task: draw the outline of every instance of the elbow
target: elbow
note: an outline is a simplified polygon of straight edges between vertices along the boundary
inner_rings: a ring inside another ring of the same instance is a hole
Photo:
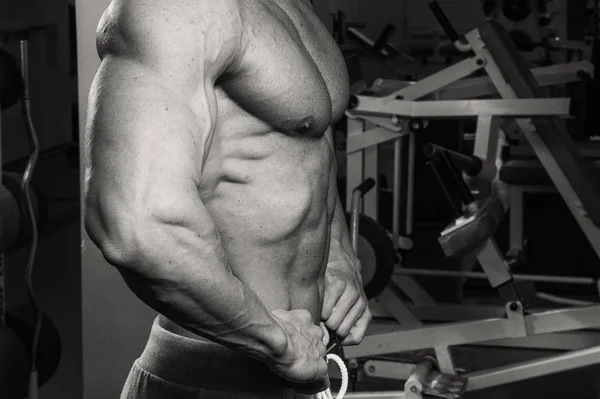
[[[84,216],[84,227],[91,240],[98,248],[108,263],[113,266],[120,268],[132,268],[137,262],[137,254],[141,253],[138,249],[140,245],[139,230],[135,227],[136,223],[132,222],[130,218],[126,217],[119,211],[112,211],[104,209],[97,204],[86,200]]]

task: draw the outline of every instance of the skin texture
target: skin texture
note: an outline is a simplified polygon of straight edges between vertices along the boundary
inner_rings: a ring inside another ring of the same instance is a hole
[[[351,345],[361,341],[371,317],[360,278],[360,264],[350,246],[346,224],[336,188],[336,166],[329,127],[344,114],[348,98],[348,76],[339,50],[307,0],[173,0],[167,3],[150,0],[114,0],[98,26],[98,49],[102,62],[90,92],[86,145],[85,198],[85,228],[110,264],[116,266],[130,288],[139,298],[163,315],[168,329],[180,335],[208,339],[265,362],[275,373],[293,382],[327,383],[323,324]]]

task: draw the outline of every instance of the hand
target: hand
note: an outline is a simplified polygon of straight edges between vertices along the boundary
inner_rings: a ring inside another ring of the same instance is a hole
[[[326,344],[328,339],[325,335],[326,331],[322,326],[318,326],[313,323],[311,315],[309,311],[301,309],[288,311],[282,310],[275,310],[270,313],[281,325],[287,335],[287,346],[283,355],[276,359],[269,366],[275,373],[292,382],[306,384],[307,389],[311,390],[310,394],[322,391],[329,387],[328,369],[326,358]]]
[[[355,345],[361,343],[372,317],[365,292],[364,292],[359,260],[345,255],[329,262],[325,273],[324,287],[325,287],[322,319],[330,330],[334,331],[338,337],[342,339],[342,345]]]

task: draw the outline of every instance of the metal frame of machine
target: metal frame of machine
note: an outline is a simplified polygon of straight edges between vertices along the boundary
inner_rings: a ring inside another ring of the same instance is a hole
[[[404,138],[409,136],[408,192],[412,193],[414,183],[415,135],[410,129],[413,118],[460,117],[478,117],[474,154],[484,161],[479,177],[489,180],[496,175],[495,160],[502,116],[515,118],[520,130],[532,147],[596,252],[600,257],[600,230],[586,215],[576,192],[546,144],[539,137],[530,121],[530,116],[568,116],[568,99],[519,99],[500,71],[499,67],[482,40],[478,28],[465,35],[469,49],[474,55],[419,82],[377,81],[368,95],[356,95],[349,111],[347,152],[348,204],[352,194],[351,189],[367,178],[377,179],[378,145],[390,141],[394,143],[394,184],[393,234],[395,245],[402,243],[398,219],[401,199],[399,194]],[[448,346],[491,342],[507,342],[543,334],[552,349],[556,343],[552,334],[599,327],[600,305],[532,313],[525,313],[519,301],[508,302],[505,309],[496,307],[474,307],[471,315],[463,305],[455,305],[453,310],[472,320],[431,326],[422,326],[423,313],[447,315],[432,320],[448,320],[447,306],[438,304],[423,288],[410,277],[408,270],[400,268],[391,281],[414,302],[414,306],[404,304],[390,287],[377,298],[375,315],[392,315],[403,327],[392,326],[392,331],[368,335],[359,346],[345,348],[345,355],[355,367],[357,359],[422,349],[434,349],[439,369],[444,372],[457,373]],[[580,338],[578,346],[562,343],[562,349],[579,349],[564,354],[465,375],[469,382],[467,390],[476,390],[599,363],[600,351],[597,340],[577,335],[569,335]],[[386,360],[367,360],[364,370],[367,375],[406,380],[405,392],[358,393],[348,394],[348,398],[418,398],[422,396],[422,388],[413,377],[422,365],[414,366]],[[478,257],[484,270],[480,277],[487,278],[494,288],[515,277],[492,240],[488,239]],[[539,85],[551,85],[579,80],[581,71],[593,74],[593,66],[586,61],[532,70]],[[377,221],[377,189],[364,197],[364,213]],[[559,282],[578,284],[596,284],[595,279],[575,279],[556,276],[537,276]],[[410,235],[412,228],[412,199],[406,199],[407,216],[406,231]],[[500,93],[502,100],[459,100]],[[466,78],[480,69],[488,74],[483,78]],[[494,313],[495,317],[473,320]],[[520,276],[532,280],[536,276]]]
[[[376,145],[394,141],[394,203],[399,205],[393,209],[395,221],[399,215],[401,199],[399,195],[401,168],[406,165],[408,169],[408,194],[405,204],[406,216],[405,230],[408,236],[412,233],[413,225],[412,215],[413,207],[415,133],[411,132],[405,122],[393,124],[393,117],[382,117],[380,112],[364,116],[359,110],[349,111],[347,150],[348,161],[347,166],[347,174],[348,182],[346,196],[349,201],[351,194],[351,188],[356,186],[366,177],[377,178],[377,163],[378,157]],[[402,95],[405,100],[418,100],[434,97],[437,101],[469,99],[496,94],[497,91],[489,77],[465,78],[476,71],[483,68],[470,58],[417,82],[378,79],[369,90],[378,93],[384,93],[386,101]],[[594,67],[588,60],[566,64],[562,64],[536,68],[532,70],[539,84],[543,86],[559,85],[580,80],[581,71],[593,74]],[[377,194],[374,190],[364,198],[364,213],[377,220]],[[422,106],[418,111],[421,117],[437,117],[435,108],[436,102]],[[403,166],[400,153],[407,135],[409,139],[409,157]],[[412,116],[412,101],[398,101],[394,103],[404,107],[404,112]],[[395,223],[393,233],[397,242],[402,240],[400,236],[400,226]],[[381,103],[381,98],[369,98],[371,105]],[[428,116],[422,113],[428,111],[432,111]],[[447,107],[447,103],[436,103]],[[468,100],[467,107],[473,102]]]
[[[531,111],[521,105],[531,100],[483,100],[455,101],[464,99],[496,94],[492,80],[488,77],[463,78],[484,67],[470,58],[416,83],[387,80],[377,80],[370,90],[377,93],[384,93],[384,97],[372,97],[358,96],[361,105],[348,113],[347,166],[347,199],[352,196],[350,188],[357,185],[366,178],[378,179],[378,145],[391,141],[394,145],[394,165],[393,188],[394,195],[393,222],[394,243],[407,242],[408,237],[400,237],[399,214],[403,201],[407,214],[405,232],[412,233],[412,225],[415,149],[415,134],[409,130],[410,118],[417,117],[480,116],[476,138],[475,154],[486,160],[485,174],[487,178],[495,173],[494,157],[498,140],[490,140],[491,135],[498,137],[499,117],[521,112],[523,116],[530,112],[561,114],[559,109],[562,103],[562,115],[568,109],[567,100],[545,99],[543,107],[539,100],[530,101]],[[419,313],[425,312],[430,320],[444,320],[455,312],[448,312],[445,307],[440,307],[430,295],[412,279],[410,275],[437,275],[435,271],[421,271],[398,268],[392,280],[413,302],[412,312],[402,311],[402,322],[423,319]],[[593,74],[593,65],[586,61],[536,68],[533,72],[539,84],[546,86],[562,84],[579,80],[581,71]],[[572,284],[597,285],[594,278],[575,278],[559,276],[515,276],[517,279]],[[375,314],[393,314],[399,317],[401,311],[396,307],[397,296],[390,292],[383,292],[375,305]],[[377,221],[377,190],[371,190],[363,200],[363,210],[366,215]],[[401,167],[408,166],[408,194],[405,202],[400,196],[400,185]],[[460,311],[463,317],[482,317],[482,307],[464,307]],[[511,215],[513,227],[520,224],[513,219],[522,217],[522,209],[517,207]],[[408,160],[404,163],[401,156],[407,135],[409,143]],[[520,235],[512,233],[511,248],[518,248],[516,241]],[[405,99],[411,98],[416,99],[429,97],[437,100],[413,102]],[[462,273],[463,277],[486,277],[470,273]],[[449,277],[460,277],[450,272],[443,272]],[[396,100],[400,95],[406,100]],[[499,104],[506,106],[500,110]],[[487,104],[492,107],[484,109]],[[485,312],[490,316],[494,313]]]

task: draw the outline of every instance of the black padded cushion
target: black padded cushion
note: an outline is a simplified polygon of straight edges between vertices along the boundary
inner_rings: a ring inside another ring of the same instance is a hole
[[[588,215],[595,225],[600,227],[600,186],[596,178],[591,163],[584,159],[566,130],[556,122],[555,118],[533,118],[533,122],[539,135],[551,152],[563,172],[571,184],[586,210]],[[545,97],[545,92],[537,83],[531,71],[522,58],[517,48],[504,28],[496,21],[486,20],[478,28],[481,38],[497,64],[506,80],[514,90],[518,98],[536,98]]]

